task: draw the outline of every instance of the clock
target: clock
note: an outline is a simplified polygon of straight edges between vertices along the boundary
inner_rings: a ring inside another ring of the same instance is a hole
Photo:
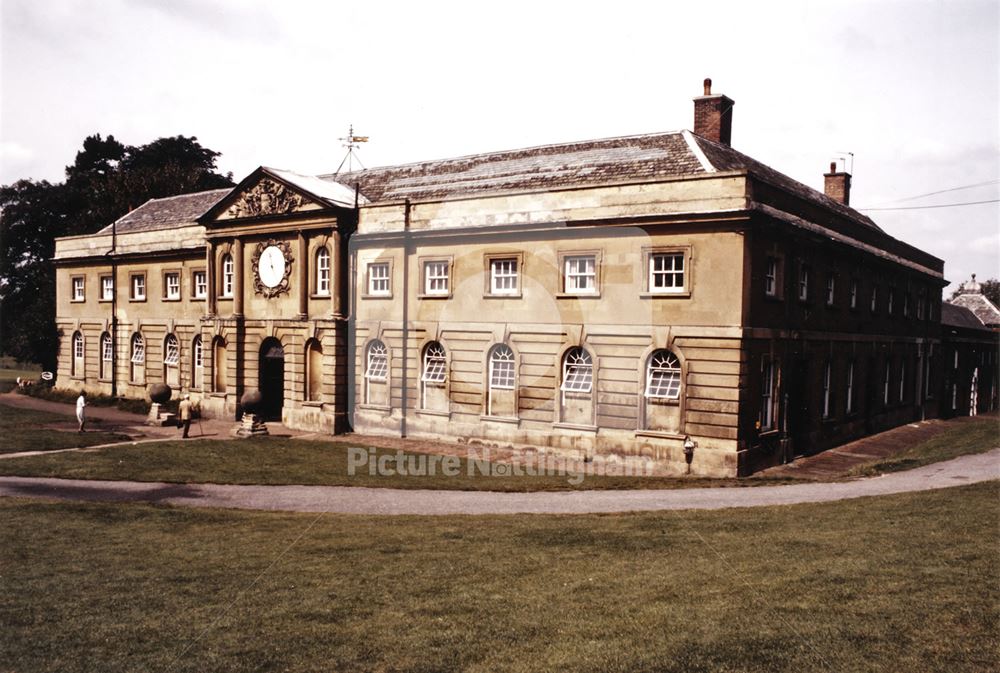
[[[252,257],[252,267],[255,292],[269,298],[289,291],[289,278],[293,259],[289,243],[281,241],[270,240],[258,244]]]

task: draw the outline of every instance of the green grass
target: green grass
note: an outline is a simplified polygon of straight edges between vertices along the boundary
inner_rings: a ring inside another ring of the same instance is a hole
[[[4,393],[16,388],[16,382],[18,377],[24,378],[37,381],[41,370],[30,366],[12,362],[5,362],[0,368],[0,393]]]
[[[614,515],[477,517],[365,517],[238,512],[113,504],[58,504],[0,498],[5,543],[0,546],[0,648],[3,670],[72,673],[78,671],[272,671],[518,672],[559,670],[589,672],[926,672],[973,673],[1000,668],[1000,557],[997,553],[998,486],[996,482],[921,493],[788,507]]]
[[[755,479],[751,480],[620,476],[586,476],[582,481],[575,475],[523,476],[494,475],[493,470],[502,469],[496,464],[487,464],[487,473],[464,459],[458,459],[458,476],[448,476],[439,468],[434,476],[399,475],[370,475],[366,467],[349,475],[348,454],[349,443],[269,437],[241,440],[172,441],[106,448],[95,452],[26,457],[0,461],[0,473],[5,475],[194,483],[335,485],[419,489],[440,489],[514,491],[585,489],[665,488],[717,486],[748,486],[787,483],[793,479]],[[425,454],[402,452],[407,460],[428,460]],[[371,448],[376,456],[397,455],[395,450]]]
[[[870,476],[875,474],[906,470],[955,458],[962,455],[982,453],[1000,446],[1000,417],[994,414],[976,419],[963,419],[945,431],[894,456],[860,466],[851,473],[857,476]]]
[[[89,431],[79,435],[75,418],[47,412],[16,408],[0,405],[0,454],[24,451],[42,451],[99,445],[129,439],[126,435],[114,433]],[[54,429],[45,426],[56,426],[63,429]]]

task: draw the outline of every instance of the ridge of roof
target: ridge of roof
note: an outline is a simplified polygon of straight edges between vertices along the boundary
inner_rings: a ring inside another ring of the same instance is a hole
[[[948,326],[992,332],[987,326],[970,308],[947,301],[943,301],[941,311],[941,323]]]
[[[961,294],[948,301],[952,305],[959,306],[972,312],[981,323],[989,326],[1000,325],[1000,309],[995,305],[984,295],[980,293],[968,293]]]

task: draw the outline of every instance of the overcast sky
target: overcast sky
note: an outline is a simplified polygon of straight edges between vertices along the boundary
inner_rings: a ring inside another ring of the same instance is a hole
[[[239,180],[260,164],[308,173],[333,172],[344,156],[340,141],[350,124],[371,139],[359,156],[368,167],[564,141],[692,128],[692,97],[700,94],[703,77],[736,101],[732,146],[807,184],[822,190],[822,174],[838,152],[854,152],[854,207],[912,207],[1000,199],[1000,13],[998,0],[815,2],[607,2],[334,2],[223,0],[1,0],[0,179],[6,185],[20,178],[60,180],[86,135],[100,133],[136,145],[167,135],[192,135],[222,155],[219,167]],[[946,277],[959,282],[975,271],[982,278],[1000,276],[1000,203],[956,207],[868,212],[887,232],[946,260]],[[982,183],[986,185],[905,201],[911,196]]]

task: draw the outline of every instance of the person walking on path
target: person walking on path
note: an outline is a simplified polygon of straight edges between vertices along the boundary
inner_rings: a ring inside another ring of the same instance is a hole
[[[181,427],[183,428],[182,438],[188,438],[192,417],[192,405],[189,394],[185,394],[179,404],[178,409]]]
[[[85,415],[86,401],[86,392],[82,390],[76,402],[76,416],[79,426],[79,432],[81,433],[85,432],[85,425],[86,419]]]

